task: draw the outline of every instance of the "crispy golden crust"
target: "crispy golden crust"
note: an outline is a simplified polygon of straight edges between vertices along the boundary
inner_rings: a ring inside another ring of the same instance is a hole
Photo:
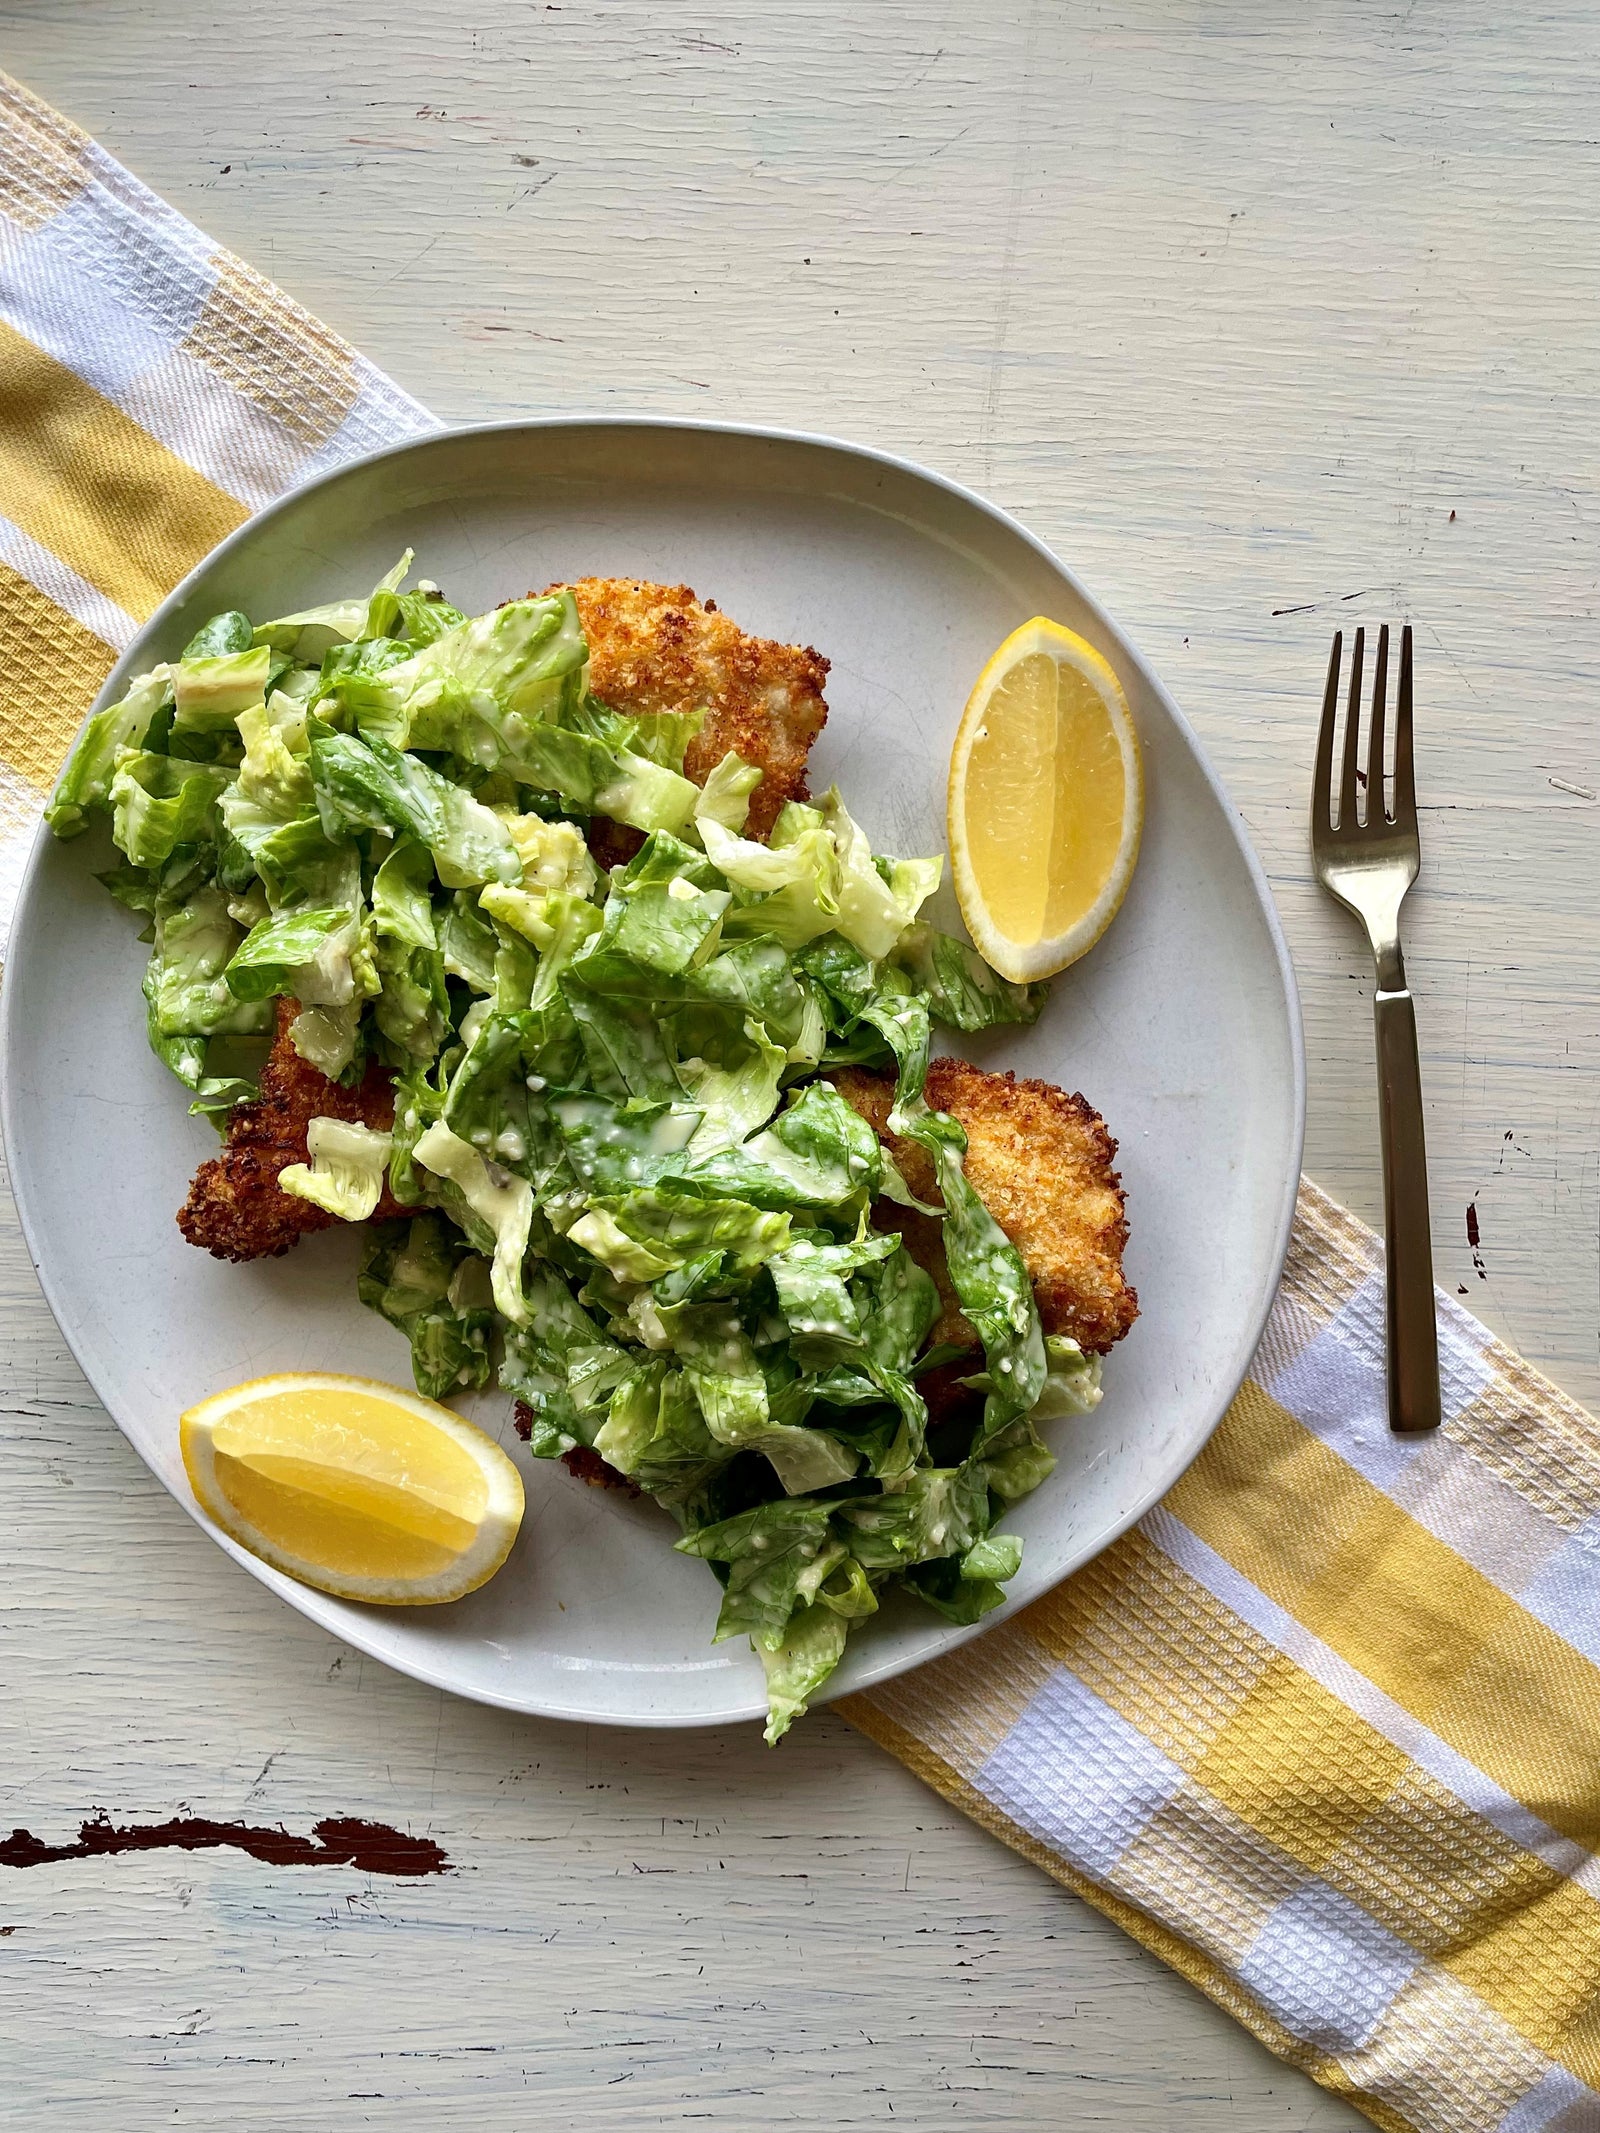
[[[589,689],[600,701],[629,716],[704,708],[707,716],[685,755],[685,774],[700,784],[730,750],[764,771],[751,803],[748,835],[765,838],[784,803],[806,797],[807,756],[828,715],[823,690],[830,663],[814,650],[747,636],[710,602],[701,604],[690,588],[619,579],[589,578],[571,583],[590,651]]]
[[[386,1131],[394,1123],[391,1077],[374,1062],[360,1087],[346,1090],[299,1057],[288,1036],[299,1003],[279,999],[275,1041],[262,1070],[259,1098],[234,1107],[222,1153],[200,1165],[177,1221],[187,1241],[222,1259],[238,1262],[284,1254],[307,1232],[331,1226],[336,1219],[317,1207],[280,1190],[276,1179],[288,1164],[308,1161],[307,1128],[312,1118],[324,1115]],[[376,1212],[380,1219],[409,1213],[385,1192]]]
[[[1032,1280],[1045,1332],[1072,1336],[1089,1353],[1103,1354],[1127,1333],[1138,1313],[1137,1294],[1123,1276],[1122,1259],[1128,1235],[1124,1196],[1113,1163],[1117,1147],[1088,1101],[1044,1082],[985,1072],[959,1059],[941,1058],[931,1063],[926,1088],[928,1104],[957,1118],[968,1134],[965,1173],[996,1221],[1019,1250]],[[932,1164],[922,1149],[887,1131],[894,1084],[884,1076],[846,1067],[833,1075],[836,1088],[885,1139],[915,1196],[937,1204]],[[949,1279],[937,1220],[880,1203],[881,1216],[903,1232],[909,1250],[932,1272],[945,1307],[932,1338],[975,1344],[974,1330],[960,1314]]]

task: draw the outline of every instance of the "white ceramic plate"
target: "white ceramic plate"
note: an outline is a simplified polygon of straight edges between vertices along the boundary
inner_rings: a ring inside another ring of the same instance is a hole
[[[341,470],[265,511],[221,546],[163,606],[119,663],[101,697],[181,646],[208,615],[237,605],[262,618],[370,587],[404,549],[469,613],[552,580],[596,573],[689,583],[754,633],[815,645],[832,660],[829,723],[813,756],[813,789],[836,780],[878,849],[905,855],[941,851],[947,754],[970,685],[998,641],[1031,614],[1048,613],[1093,640],[1120,673],[1142,735],[1149,794],[1142,858],[1128,901],[1103,943],[1061,979],[1036,1029],[995,1032],[973,1055],[1087,1092],[1120,1141],[1142,1318],[1107,1363],[1105,1401],[1092,1417],[1050,1427],[1060,1464],[1048,1484],[1006,1521],[1027,1543],[1004,1618],[1103,1548],[1160,1496],[1201,1448],[1239,1383],[1261,1330],[1285,1251],[1302,1146],[1303,1070],[1294,982],[1267,890],[1231,807],[1180,714],[1133,646],[1044,547],[989,504],[901,461],[819,439],[684,424],[581,419],[446,432]],[[52,1309],[93,1386],[141,1456],[197,1520],[177,1448],[179,1411],[206,1393],[266,1372],[318,1366],[408,1381],[403,1339],[356,1301],[352,1235],[319,1233],[283,1259],[233,1268],[187,1246],[172,1221],[196,1164],[216,1143],[146,1046],[136,927],[93,878],[112,856],[95,834],[58,846],[41,831],[25,878],[4,985],[4,1126],[23,1223]],[[511,1562],[485,1590],[451,1607],[371,1610],[296,1585],[208,1530],[245,1568],[336,1635],[417,1678],[511,1709],[596,1721],[691,1725],[751,1717],[763,1708],[760,1668],[743,1643],[710,1644],[717,1592],[706,1566],[675,1554],[665,1513],[585,1486],[520,1454],[502,1396],[475,1409],[527,1471],[529,1514]],[[854,1636],[833,1691],[857,1690],[949,1649],[967,1636],[903,1596]]]

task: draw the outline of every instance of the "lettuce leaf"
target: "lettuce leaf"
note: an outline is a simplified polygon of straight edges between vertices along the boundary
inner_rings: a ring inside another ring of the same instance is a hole
[[[797,1601],[799,1582],[826,1547],[833,1504],[810,1497],[792,1497],[775,1500],[684,1535],[676,1544],[679,1551],[728,1566],[729,1574],[714,1641],[747,1633],[761,1650],[780,1650]]]
[[[723,1151],[734,1151],[770,1117],[778,1102],[781,1082],[790,1060],[786,1048],[772,1042],[758,1019],[745,1016],[740,1030],[744,1041],[718,1064],[697,1055],[677,1060],[676,1076],[701,1113],[701,1122],[692,1150],[697,1180]],[[753,1197],[741,1188],[727,1188],[731,1197]],[[708,1184],[706,1189],[723,1193],[722,1184]],[[784,1204],[766,1200],[763,1205]]]
[[[992,1438],[1013,1418],[1026,1415],[1041,1397],[1047,1374],[1045,1346],[1031,1282],[1021,1257],[964,1175],[965,1134],[956,1119],[923,1107],[899,1128],[930,1153],[946,1211],[943,1238],[951,1279],[965,1315],[977,1329],[984,1346],[989,1384],[981,1434]]]
[[[262,838],[254,850],[255,865],[274,911],[336,905],[353,910],[361,901],[362,868],[360,851],[350,839],[328,837],[315,809],[297,815]]]
[[[234,609],[214,615],[194,634],[184,648],[180,658],[186,662],[212,657],[249,652],[253,643],[253,630],[248,616]]]
[[[711,956],[717,944],[724,914],[731,900],[728,891],[699,887],[685,875],[676,875],[666,882],[624,882],[607,901],[602,931],[592,950],[592,959],[625,958],[648,976],[675,978]]]
[[[697,822],[708,856],[727,880],[753,897],[730,923],[730,933],[765,933],[790,950],[799,950],[815,939],[836,931],[873,962],[889,954],[940,880],[941,860],[897,861],[880,872],[868,842],[834,788],[818,810],[789,803],[766,846],[733,834],[710,812]]]
[[[596,735],[596,719],[586,714],[583,693],[587,648],[570,591],[513,602],[443,632],[408,658],[372,673],[345,673],[338,678],[336,694],[366,742],[382,741],[399,750],[445,751],[482,772],[499,772],[519,784],[560,795],[576,813],[601,813],[641,828],[678,828],[690,820],[698,790],[676,770],[615,739],[622,732],[637,741],[634,722],[610,720],[611,744]]]
[[[276,691],[267,702],[243,710],[235,721],[245,748],[237,776],[220,797],[217,812],[227,834],[253,859],[262,844],[272,833],[305,816],[314,804],[314,789],[305,756],[307,747],[304,706]]]
[[[848,1501],[832,1507],[856,1559],[867,1569],[899,1570],[925,1560],[964,1553],[986,1534],[989,1522],[988,1494],[981,1475],[968,1466],[947,1469],[923,1468],[911,1473],[896,1491],[873,1498]]]
[[[441,633],[407,659],[343,692],[365,737],[378,735],[402,749],[446,750],[485,769],[509,768],[516,777],[531,731],[581,699],[588,650],[571,594],[564,593],[537,599],[514,600]],[[518,782],[544,786],[549,782],[530,774]]]
[[[764,774],[760,768],[746,762],[731,751],[726,753],[706,778],[694,807],[694,819],[698,827],[709,820],[726,832],[737,836],[745,826],[752,796]]]
[[[637,1367],[625,1349],[607,1337],[577,1300],[563,1277],[551,1268],[535,1268],[526,1284],[527,1309],[522,1323],[508,1329],[499,1382],[527,1403],[535,1420],[529,1446],[535,1456],[552,1458],[576,1444],[593,1445],[619,1387]]]
[[[310,1163],[286,1165],[278,1176],[279,1190],[303,1199],[345,1222],[364,1222],[371,1217],[381,1197],[392,1149],[392,1135],[358,1124],[319,1115],[308,1122],[307,1141]]]
[[[254,630],[254,642],[291,655],[300,663],[320,659],[333,644],[350,642],[385,633],[373,623],[383,624],[400,610],[394,595],[410,568],[412,557],[409,549],[368,596],[338,600],[265,623]]]
[[[772,1209],[839,1208],[861,1203],[875,1191],[881,1176],[881,1144],[873,1128],[824,1081],[807,1086],[789,1109],[743,1144],[695,1161],[688,1175],[695,1189]],[[703,1101],[703,1087],[695,1093]]]
[[[620,1281],[651,1281],[707,1251],[730,1253],[739,1265],[751,1269],[784,1248],[790,1227],[788,1215],[763,1212],[742,1201],[699,1198],[664,1184],[622,1194],[598,1196],[567,1233],[568,1242],[582,1247]]]
[[[1045,1342],[1047,1373],[1045,1383],[1030,1412],[1034,1422],[1055,1419],[1066,1415],[1089,1413],[1100,1403],[1103,1357],[1087,1355],[1078,1343],[1067,1335],[1046,1335]]]
[[[483,1017],[453,1074],[441,1116],[451,1131],[496,1164],[527,1180],[543,1196],[572,1182],[562,1137],[543,1091],[549,1080],[564,1080],[576,1061],[578,1049],[558,1007],[541,1011],[491,1012]]]
[[[778,1647],[757,1646],[765,1671],[769,1713],[764,1735],[768,1746],[777,1744],[797,1717],[805,1716],[809,1700],[834,1672],[843,1654],[848,1625],[833,1608],[816,1602],[792,1618]]]
[[[578,1027],[592,1085],[599,1093],[619,1099],[633,1097],[656,1101],[670,1100],[683,1092],[669,1057],[658,1013],[645,1002],[610,998],[580,981],[588,963],[581,958],[558,979],[560,995]]]
[[[678,1501],[728,1461],[728,1450],[712,1437],[685,1374],[659,1357],[633,1372],[613,1393],[605,1420],[596,1433],[593,1447],[604,1460],[644,1489],[670,1501]]]
[[[599,871],[590,855],[582,833],[574,822],[546,820],[535,814],[509,814],[504,820],[522,868],[521,886],[528,891],[556,892],[585,899],[591,896],[599,880]]]
[[[440,1213],[428,1212],[404,1222],[379,1224],[369,1232],[358,1282],[360,1299],[395,1325],[410,1342],[414,1382],[423,1395],[437,1400],[464,1389],[480,1389],[489,1382],[494,1315],[488,1267],[469,1250]]]
[[[224,1034],[264,1033],[272,1024],[271,1004],[239,1001],[224,976],[241,936],[229,912],[226,894],[208,882],[177,901],[158,900],[154,916],[154,946],[144,980],[151,1045],[186,1085],[199,1091],[204,1077],[204,1039]]]
[[[347,733],[329,732],[311,741],[310,770],[329,835],[337,836],[353,825],[394,829],[430,849],[442,884],[457,889],[487,882],[520,882],[523,865],[504,821],[467,791],[377,736],[367,742]]]
[[[837,850],[839,873],[837,930],[871,959],[885,957],[895,946],[925,900],[939,886],[943,864],[939,858],[894,862],[888,883],[876,868],[868,841],[847,811],[835,786],[822,800],[822,814]]]
[[[380,985],[373,1012],[378,1028],[398,1053],[425,1061],[435,1057],[448,1026],[449,1000],[431,893],[434,871],[431,855],[425,846],[402,838],[382,861],[373,877],[371,918],[374,963]]]
[[[799,1039],[806,1023],[810,992],[790,967],[790,957],[775,939],[759,936],[722,946],[709,960],[684,975],[683,990],[685,999],[725,1009],[738,1016],[741,1026],[746,1016],[759,1022],[772,1043],[788,1048]]]
[[[523,1263],[533,1216],[533,1193],[527,1181],[491,1164],[440,1120],[428,1126],[411,1151],[413,1160],[442,1183],[441,1202],[477,1248],[491,1255],[492,1297],[502,1317],[519,1326],[528,1320],[528,1306],[523,1293]]]
[[[220,655],[192,657],[187,653],[171,670],[174,705],[172,729],[175,733],[225,731],[233,727],[240,713],[264,702],[272,667],[272,652],[266,646]]]
[[[360,944],[361,922],[353,910],[337,907],[287,911],[260,921],[239,946],[227,966],[227,985],[237,1000],[260,1001],[278,995],[292,995],[308,1005],[340,1006],[353,999],[359,987],[353,959]]]
[[[836,843],[820,820],[791,843],[780,847],[734,836],[709,815],[698,824],[709,858],[729,882],[750,896],[727,920],[729,936],[766,936],[790,952],[837,928],[839,922],[840,868]]]
[[[109,785],[114,841],[134,866],[160,867],[177,848],[215,840],[217,801],[234,776],[231,769],[177,760],[166,755],[127,749],[120,754]]]
[[[118,758],[125,749],[143,750],[153,724],[171,697],[172,666],[160,665],[132,681],[122,699],[89,718],[56,784],[44,817],[53,835],[62,840],[81,834],[92,814],[108,806]]]
[[[969,1033],[1005,1024],[1030,1025],[1037,1020],[1048,996],[1047,980],[1021,986],[1003,979],[971,945],[920,921],[906,929],[895,949],[895,957],[926,999],[933,1021]]]
[[[430,644],[448,631],[466,622],[467,616],[447,601],[437,588],[419,588],[413,592],[396,594],[394,628],[403,631],[407,643],[416,649]]]
[[[551,1097],[548,1108],[563,1137],[567,1157],[574,1174],[588,1191],[604,1196],[654,1184],[680,1168],[703,1115],[693,1107],[677,1102],[630,1098],[621,1101],[596,1094],[574,1092]]]
[[[946,1556],[912,1565],[903,1573],[906,1586],[944,1618],[960,1626],[972,1625],[1003,1602],[1005,1595],[999,1580],[967,1577],[964,1562]]]
[[[896,1092],[890,1120],[891,1130],[899,1130],[899,1122],[922,1097],[928,1070],[931,1041],[929,1011],[924,997],[912,991],[902,974],[888,968],[882,974],[882,981],[862,1010],[858,1021],[879,1033],[896,1064]]]

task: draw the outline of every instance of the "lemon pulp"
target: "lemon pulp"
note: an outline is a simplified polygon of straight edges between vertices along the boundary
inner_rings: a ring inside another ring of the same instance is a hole
[[[1117,675],[1098,651],[1063,626],[1038,616],[1008,637],[986,665],[969,699],[952,751],[948,819],[953,881],[962,914],[977,948],[1004,977],[1020,982],[1048,976],[1084,954],[1110,922],[1126,891],[1136,859],[1142,823],[1142,775],[1135,729]]]
[[[1097,691],[1080,671],[1038,652],[1026,655],[999,681],[973,743],[967,775],[965,814],[968,845],[995,925],[1009,939],[1025,946],[1060,934],[1099,899],[1116,865],[1121,842],[1126,782],[1122,753]]]

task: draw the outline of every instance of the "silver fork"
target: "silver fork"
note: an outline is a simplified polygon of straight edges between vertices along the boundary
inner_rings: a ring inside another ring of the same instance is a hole
[[[1385,1202],[1388,1412],[1392,1431],[1419,1432],[1439,1427],[1441,1412],[1423,1116],[1414,1004],[1406,982],[1399,935],[1400,906],[1419,869],[1420,851],[1414,787],[1412,733],[1412,629],[1403,627],[1395,720],[1394,777],[1388,806],[1385,802],[1385,726],[1390,630],[1380,629],[1366,754],[1364,820],[1358,800],[1364,630],[1357,629],[1354,643],[1335,820],[1333,771],[1343,633],[1333,639],[1319,734],[1312,800],[1312,848],[1320,883],[1366,928],[1376,963],[1375,1022]]]

